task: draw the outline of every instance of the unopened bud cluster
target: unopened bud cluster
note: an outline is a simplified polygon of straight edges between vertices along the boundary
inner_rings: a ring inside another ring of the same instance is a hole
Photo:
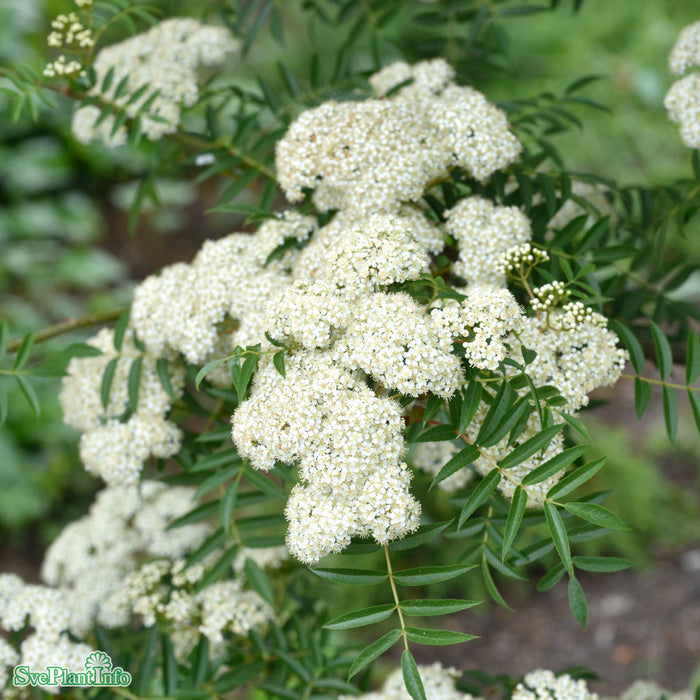
[[[77,12],[71,12],[67,14],[59,14],[51,23],[51,31],[47,37],[47,43],[49,47],[62,49],[74,54],[80,54],[83,50],[90,49],[94,44],[92,29],[84,24]],[[76,58],[70,58],[62,54],[55,60],[47,64],[44,70],[44,75],[51,78],[58,77],[73,77],[84,74],[82,62]],[[83,10],[92,6],[92,0],[76,0],[76,5]]]

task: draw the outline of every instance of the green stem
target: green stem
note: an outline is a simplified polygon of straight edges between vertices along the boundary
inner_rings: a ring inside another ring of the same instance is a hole
[[[405,623],[394,579],[389,550],[387,544],[385,544],[384,549],[387,566],[387,569],[393,596],[399,618],[404,645],[405,648],[408,652],[408,641]]]
[[[661,380],[657,380],[639,375],[621,374],[621,378],[630,379],[637,379],[644,382],[676,389],[683,389],[694,392],[700,392],[700,387],[692,387],[688,385],[671,383]]]
[[[47,327],[39,331],[34,334],[34,344],[42,342],[71,331],[98,325],[103,325],[109,323],[118,319],[127,308],[124,307],[108,311],[91,314],[76,318],[73,318]],[[11,353],[17,351],[21,345],[24,337],[18,337],[9,341],[7,347],[7,351]]]

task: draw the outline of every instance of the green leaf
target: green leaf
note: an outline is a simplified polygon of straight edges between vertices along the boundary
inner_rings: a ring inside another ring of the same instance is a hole
[[[119,317],[115,325],[114,331],[113,342],[114,347],[117,352],[121,351],[125,334],[128,326],[130,314],[130,308],[127,308]]]
[[[157,359],[156,364],[156,369],[159,380],[168,397],[173,401],[175,401],[175,394],[170,379],[168,368],[168,363],[167,359],[162,357]]]
[[[86,343],[73,343],[63,350],[62,353],[71,358],[76,357],[80,358],[87,357],[94,357],[102,355],[103,353],[100,349]]]
[[[687,344],[686,367],[686,384],[690,385],[693,384],[700,374],[700,337],[695,329],[688,330]]]
[[[483,504],[495,490],[501,479],[501,474],[497,469],[493,469],[484,477],[470,494],[464,506],[460,515],[457,529],[459,530],[467,519],[475,512],[477,508]]]
[[[262,473],[246,465],[245,470],[246,480],[252,485],[270,497],[281,500],[286,500],[287,496],[281,488]]]
[[[574,556],[573,562],[576,567],[585,571],[606,573],[624,570],[632,566],[632,562],[626,559],[617,557],[589,556]]]
[[[14,375],[21,391],[33,412],[37,418],[40,414],[40,406],[38,398],[33,387],[27,378],[22,375],[16,374],[18,375]]]
[[[671,348],[668,339],[658,325],[650,320],[650,325],[657,361],[657,365],[662,379],[666,378],[671,374],[673,367],[673,362]]]
[[[406,690],[413,700],[427,700],[423,683],[414,658],[408,649],[404,649],[401,658],[401,662],[402,674]]]
[[[440,470],[431,483],[429,488],[431,489],[436,485],[456,472],[474,462],[479,457],[480,453],[479,449],[473,445],[469,445],[463,449],[452,457]]]
[[[451,425],[436,425],[438,426],[433,426],[424,431],[415,438],[413,442],[438,442],[452,440],[457,437],[455,427]]]
[[[460,413],[459,424],[459,434],[462,435],[470,424],[476,412],[481,401],[482,393],[482,386],[480,382],[476,381],[471,381],[468,385],[465,391]]]
[[[427,400],[423,415],[422,423],[423,427],[436,415],[444,403],[444,399],[434,394],[430,394]]]
[[[230,358],[218,358],[220,359],[213,360],[205,364],[197,373],[195,380],[195,388],[198,390],[201,383],[208,373]]]
[[[8,413],[9,404],[8,400],[7,393],[4,383],[0,379],[0,429],[4,425],[7,419]]]
[[[388,577],[388,573],[377,570],[350,569],[338,568],[309,568],[311,572],[322,578],[341,583],[353,585],[369,585],[381,583]]]
[[[0,357],[5,356],[7,349],[7,345],[9,337],[9,334],[7,321],[3,320],[0,323]]]
[[[29,360],[34,344],[34,333],[29,333],[24,338],[17,352],[12,369],[16,371],[23,368]]]
[[[175,657],[173,643],[165,633],[162,637],[162,669],[164,690],[167,695],[171,695],[177,687],[178,675],[178,665]]]
[[[234,386],[240,402],[244,401],[246,396],[248,385],[257,367],[259,359],[259,355],[253,354],[245,357],[243,363],[239,367],[235,362],[232,366],[232,376],[234,373],[234,367],[238,370],[233,377],[234,382]]]
[[[194,495],[194,500],[198,501],[207,494],[236,476],[241,469],[241,464],[235,464],[237,465],[216,471],[210,476],[205,479],[197,488]]]
[[[572,463],[586,451],[588,447],[587,445],[577,445],[562,452],[556,455],[539,466],[523,478],[522,484],[527,486],[541,482],[557,473],[567,466]]]
[[[641,345],[634,335],[631,330],[616,320],[610,320],[609,326],[620,338],[630,354],[630,358],[637,374],[642,374],[644,369],[645,359],[643,350]]]
[[[527,493],[523,490],[521,486],[517,486],[514,493],[511,505],[509,509],[503,536],[503,541],[501,559],[504,560],[514,541],[520,527],[525,511],[527,503]]]
[[[647,408],[651,397],[651,386],[648,382],[644,381],[637,376],[634,381],[634,395],[635,411],[638,418],[640,420]]]
[[[500,463],[501,468],[507,469],[518,465],[530,457],[537,452],[546,448],[552,440],[563,428],[563,423],[546,428],[517,447],[503,459]]]
[[[307,668],[299,661],[282,650],[278,648],[275,652],[281,662],[291,670],[296,675],[307,683],[311,681],[312,676],[308,668]],[[296,695],[292,694],[292,697],[296,698]]]
[[[678,426],[678,408],[677,397],[674,389],[665,385],[662,388],[663,408],[666,431],[670,441],[675,444]]]
[[[586,427],[581,420],[575,417],[564,412],[557,412],[559,416],[563,419],[575,430],[590,443],[591,439],[590,435]]]
[[[597,504],[580,502],[571,502],[563,505],[567,511],[578,517],[594,524],[600,527],[604,527],[609,529],[626,530],[631,529],[612,512],[606,508]]]
[[[482,601],[477,601],[454,599],[416,599],[403,601],[399,604],[404,615],[409,616],[434,616],[450,614],[457,612],[479,605]]]
[[[544,502],[544,508],[545,518],[556,549],[563,564],[570,576],[573,576],[573,567],[568,537],[562,517],[556,506],[548,502]]]
[[[538,591],[543,592],[548,590],[561,580],[566,572],[564,565],[560,562],[559,562],[548,570],[546,574],[538,581],[536,588]]]
[[[476,638],[476,636],[448,630],[439,630],[407,626],[405,629],[407,637],[411,641],[422,644],[435,645],[449,645],[468,641]]]
[[[129,372],[127,385],[128,387],[128,405],[129,411],[133,413],[137,411],[143,360],[143,357],[137,357],[132,361]]]
[[[473,568],[473,566],[445,565],[443,566],[419,567],[397,572],[394,573],[394,580],[401,585],[410,586],[419,586],[431,584],[449,580],[459,576]]]
[[[214,515],[218,509],[218,501],[210,501],[195,508],[182,516],[179,517],[173,521],[167,526],[166,530],[170,530],[197,522],[198,522]]]
[[[396,643],[402,636],[402,631],[398,629],[388,632],[379,639],[363,649],[350,667],[348,673],[348,680],[352,678],[369,664],[384,653]]]
[[[236,555],[238,550],[238,545],[234,545],[226,550],[206,574],[199,580],[195,586],[195,590],[198,592],[203,590],[224,576],[230,576],[232,567],[232,562]]]
[[[511,402],[513,392],[510,386],[507,382],[503,382],[495,396],[485,417],[475,442],[480,445],[485,443],[495,433]]]
[[[266,662],[259,659],[259,661],[247,662],[240,667],[231,670],[218,677],[214,682],[214,688],[217,693],[222,694],[227,693],[233,689],[248,683],[254,679],[265,670]]]
[[[360,627],[376,623],[384,620],[390,617],[396,609],[396,605],[391,604],[377,605],[357,610],[338,617],[323,625],[324,629],[346,629]]]
[[[694,419],[698,432],[700,432],[700,396],[696,393],[690,390],[687,391],[688,397]]]
[[[556,499],[564,496],[573,491],[593,477],[600,469],[606,461],[606,457],[602,457],[592,462],[586,464],[578,468],[563,478],[548,491],[547,498]]]
[[[112,358],[106,365],[101,381],[100,394],[103,408],[106,410],[109,403],[109,398],[116,368],[120,358]]]
[[[280,375],[284,377],[286,376],[285,363],[285,354],[284,350],[280,350],[273,355],[273,363],[276,369]]]
[[[514,610],[508,605],[495,584],[489,567],[486,559],[482,557],[481,567],[483,580],[486,588],[489,594],[496,603],[509,610],[512,611]]]
[[[570,578],[568,585],[568,596],[570,608],[575,619],[584,627],[587,617],[587,605],[584,592],[579,581],[575,578]]]
[[[147,631],[145,643],[140,642],[140,654],[139,652],[140,663],[133,678],[133,683],[129,688],[134,692],[140,695],[145,693],[154,676],[157,674],[156,667],[158,659],[158,644],[159,630],[158,626],[154,625]]]
[[[254,590],[266,601],[274,608],[276,607],[275,596],[267,576],[257,563],[252,558],[246,558],[244,566],[244,571],[249,585]]]
[[[238,493],[239,481],[234,481],[228,486],[223,498],[220,500],[219,517],[224,531],[227,535],[230,530],[233,510],[235,506]],[[230,478],[234,474],[228,473],[226,479]],[[235,467],[234,470],[239,472],[239,467]]]
[[[392,542],[388,545],[390,550],[395,551],[401,551],[411,549],[421,545],[433,539],[446,529],[452,522],[452,520],[441,522],[421,525],[416,532],[408,535],[401,540],[397,540]]]

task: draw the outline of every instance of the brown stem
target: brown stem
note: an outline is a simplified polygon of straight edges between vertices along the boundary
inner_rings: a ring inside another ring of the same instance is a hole
[[[34,342],[39,343],[71,331],[98,325],[103,325],[109,323],[118,319],[126,309],[125,307],[108,311],[90,314],[76,318],[71,318],[38,331],[34,335]],[[18,337],[9,341],[7,347],[8,352],[15,352],[19,349],[24,337]]]

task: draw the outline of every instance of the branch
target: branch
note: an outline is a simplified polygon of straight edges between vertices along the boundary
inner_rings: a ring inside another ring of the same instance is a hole
[[[76,318],[71,318],[56,324],[47,327],[35,333],[34,338],[35,343],[43,342],[52,338],[77,329],[106,324],[116,320],[123,314],[127,307],[124,307],[108,311],[91,314]],[[25,336],[12,339],[8,342],[7,349],[8,352],[16,352],[19,348]]]

